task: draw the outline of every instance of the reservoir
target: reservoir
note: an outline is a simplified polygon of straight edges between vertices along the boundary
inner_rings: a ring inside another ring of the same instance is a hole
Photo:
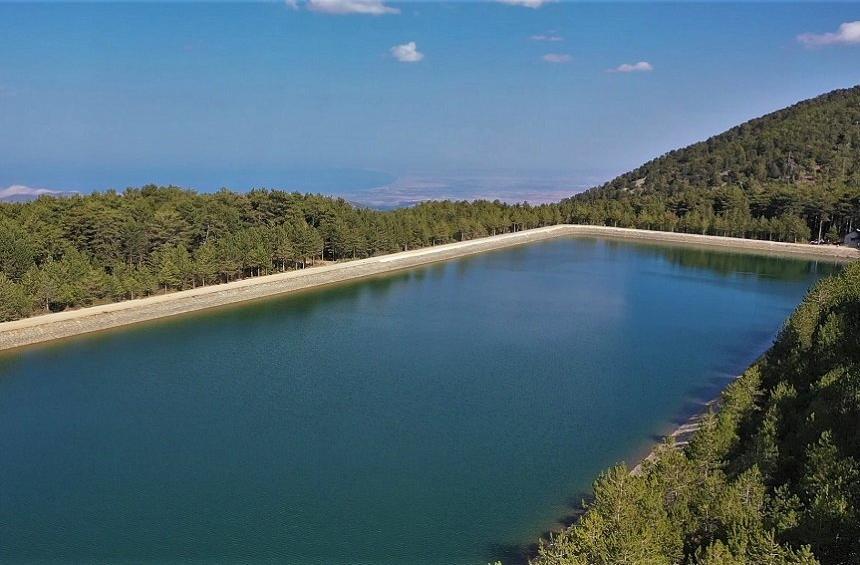
[[[337,564],[482,565],[499,558],[512,564],[524,548],[571,513],[600,470],[623,459],[633,463],[651,443],[711,398],[769,346],[780,326],[813,283],[838,268],[825,262],[589,238],[561,238],[429,265],[380,277],[0,353],[0,562],[266,562],[308,565]]]

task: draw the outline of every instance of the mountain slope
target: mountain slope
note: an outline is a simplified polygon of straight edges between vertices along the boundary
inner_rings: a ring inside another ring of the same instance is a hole
[[[840,243],[844,235],[860,224],[860,85],[849,89],[837,90],[747,122],[709,139],[668,153],[608,182],[560,203],[562,215],[572,222],[785,241],[823,240]]]
[[[688,188],[713,188],[732,183],[748,190],[756,185],[770,183],[797,184],[860,183],[860,85],[849,89],[837,90],[747,122],[709,139],[668,153],[593,190],[597,194],[611,195],[629,191],[636,192],[653,191],[667,193]]]

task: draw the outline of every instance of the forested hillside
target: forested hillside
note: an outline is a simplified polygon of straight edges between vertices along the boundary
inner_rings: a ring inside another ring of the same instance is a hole
[[[341,199],[265,190],[239,194],[224,190],[213,194],[201,194],[173,187],[149,187],[65,198],[43,197],[30,203],[0,205],[0,322],[38,313],[125,299],[299,268],[315,262],[358,258],[558,223],[561,219],[558,206],[507,205],[496,202],[439,202],[388,212],[358,208]]]
[[[722,394],[722,410],[705,418],[702,428],[683,451],[666,444],[640,474],[631,474],[623,465],[607,471],[594,483],[594,497],[581,521],[541,546],[538,565],[582,565],[694,563],[703,565],[860,564],[860,333],[860,263],[851,264],[840,274],[820,282],[797,309],[770,351]]]
[[[736,236],[803,240],[821,235],[834,241],[857,224],[860,201],[860,91],[859,87],[835,91],[748,122],[707,140],[669,153],[605,184],[575,197],[569,203],[574,218],[592,223]]]

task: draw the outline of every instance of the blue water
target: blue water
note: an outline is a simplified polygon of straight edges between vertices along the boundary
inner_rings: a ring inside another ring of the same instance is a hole
[[[781,324],[812,283],[835,268],[822,263],[590,239],[559,239],[437,264],[369,280],[90,335],[0,355],[0,561],[246,562],[250,560],[297,564],[483,564],[497,558],[514,563],[525,547],[567,515],[601,468],[636,455],[765,350]]]

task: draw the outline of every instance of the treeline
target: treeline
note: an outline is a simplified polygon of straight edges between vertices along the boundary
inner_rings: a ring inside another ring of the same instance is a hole
[[[794,186],[778,184],[758,185],[746,190],[734,185],[725,185],[708,189],[689,188],[670,193],[630,191],[617,194],[596,190],[585,192],[559,204],[573,222],[624,227],[793,242],[807,242],[812,239],[840,243],[845,234],[860,224],[860,183],[852,186],[840,185],[808,185]]]
[[[243,194],[223,190],[210,195],[172,187],[149,186],[117,193],[112,191],[68,198],[42,197],[30,203],[0,205],[0,322],[37,313],[134,298],[303,267],[321,261],[354,259],[558,223],[561,219],[557,206],[506,205],[499,202],[438,202],[387,212],[359,208],[341,199],[259,189]]]
[[[711,191],[690,190],[671,196],[636,193],[608,199],[593,191],[555,204],[535,206],[494,202],[427,202],[414,207],[384,212],[357,207],[341,199],[258,189],[244,194],[223,190],[209,195],[175,187],[148,187],[65,198],[44,196],[32,202],[0,205],[0,322],[39,313],[127,299],[300,268],[320,262],[354,259],[560,223],[589,224],[788,241],[807,241],[814,225],[837,239],[855,223],[860,210],[860,192],[846,189],[826,223],[822,224],[817,191],[773,187],[761,190],[751,197],[737,187],[724,187]]]
[[[536,565],[693,564],[703,565],[860,564],[860,332],[860,264],[853,263],[837,275],[819,282],[794,313],[769,352],[723,392],[720,412],[708,414],[689,445],[682,450],[667,444],[658,449],[656,458],[634,475],[623,465],[604,472],[594,484],[594,496],[580,522],[542,544]]]

